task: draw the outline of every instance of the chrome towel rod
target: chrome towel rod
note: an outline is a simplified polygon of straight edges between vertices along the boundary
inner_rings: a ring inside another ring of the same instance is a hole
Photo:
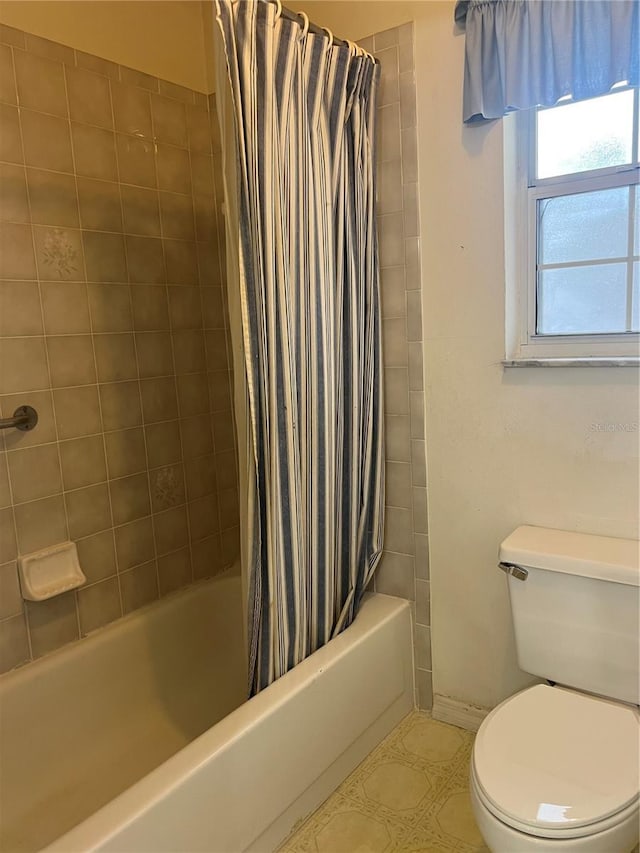
[[[35,428],[38,422],[38,415],[36,410],[30,406],[26,405],[17,408],[14,412],[12,417],[0,419],[0,429],[8,429],[15,428],[21,431],[29,431]]]

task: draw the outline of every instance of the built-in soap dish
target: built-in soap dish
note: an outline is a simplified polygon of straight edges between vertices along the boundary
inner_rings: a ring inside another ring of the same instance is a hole
[[[18,557],[18,563],[21,587],[23,598],[32,601],[42,601],[81,586],[87,581],[79,563],[76,545],[71,541]]]

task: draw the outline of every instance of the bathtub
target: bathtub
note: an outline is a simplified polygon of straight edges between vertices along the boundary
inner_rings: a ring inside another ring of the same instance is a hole
[[[227,853],[274,850],[298,821],[312,811],[413,706],[411,623],[408,602],[378,594],[368,595],[353,626],[250,701],[245,701],[245,662],[239,577],[227,576],[203,582],[130,615],[84,639],[0,679],[0,849],[5,853],[16,851],[154,853],[165,851]]]

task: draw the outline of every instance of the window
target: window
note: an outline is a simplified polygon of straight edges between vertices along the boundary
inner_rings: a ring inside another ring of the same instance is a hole
[[[557,358],[637,357],[640,328],[640,279],[639,94],[637,89],[622,88],[599,98],[532,110],[517,117],[516,141],[519,176],[517,225],[507,238],[517,242],[516,276],[522,289],[518,295],[519,328],[507,355],[514,359]]]

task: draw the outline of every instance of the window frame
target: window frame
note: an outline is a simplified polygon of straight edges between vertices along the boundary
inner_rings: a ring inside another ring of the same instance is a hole
[[[562,359],[596,363],[608,359],[621,359],[633,364],[640,364],[640,332],[601,333],[574,335],[538,335],[536,329],[537,294],[538,220],[537,204],[540,199],[569,195],[575,192],[585,192],[634,185],[636,194],[640,194],[640,169],[637,160],[640,149],[639,120],[633,126],[632,164],[598,169],[541,179],[535,179],[537,140],[537,109],[516,112],[505,124],[505,249],[508,285],[513,284],[513,289],[507,288],[506,365],[521,362],[554,362]],[[634,88],[634,108],[636,117],[640,115],[640,89]],[[630,214],[630,227],[640,228],[640,223],[635,221],[635,206]]]

